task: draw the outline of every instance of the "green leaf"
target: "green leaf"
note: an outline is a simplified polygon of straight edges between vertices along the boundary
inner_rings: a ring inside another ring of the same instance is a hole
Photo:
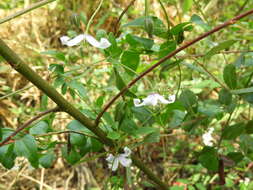
[[[61,150],[62,150],[62,154],[65,159],[66,159],[68,163],[72,165],[76,163],[81,159],[81,155],[76,151],[74,147],[72,147],[70,152],[68,154],[67,147],[68,146],[63,146]]]
[[[47,133],[49,128],[48,123],[44,121],[39,121],[38,123],[33,126],[29,129],[29,133],[33,135],[38,135]]]
[[[87,94],[86,90],[82,83],[79,82],[75,80],[72,80],[69,84],[68,82],[69,87],[75,90],[77,90],[78,94],[83,98],[84,98],[88,95]]]
[[[103,144],[101,142],[94,138],[88,138],[87,144],[88,143],[89,143],[91,148],[91,151],[95,152],[99,152],[103,147]]]
[[[157,132],[157,129],[152,127],[142,127],[138,128],[135,132],[134,131],[135,135],[145,135],[155,132]]]
[[[49,69],[49,70],[54,72],[55,73],[60,74],[64,74],[64,69],[63,65],[57,64],[50,64]]]
[[[127,67],[124,67],[124,68],[129,75],[133,76],[135,75],[135,71],[137,70],[140,60],[139,54],[135,52],[129,51],[124,51],[121,57],[121,63]]]
[[[1,147],[0,148],[0,162],[5,168],[10,169],[14,166],[15,162],[16,156],[13,150],[14,148],[14,144],[7,144],[9,145],[5,145]]]
[[[90,135],[93,135],[91,136],[95,135],[88,129],[78,121],[77,120],[73,120],[67,125],[67,129],[69,129],[75,131],[80,132]]]
[[[145,137],[143,141],[145,143],[158,143],[160,140],[160,132],[156,131],[157,132],[153,132],[149,134],[146,136]]]
[[[109,48],[105,49],[106,56],[111,58],[112,59],[118,59],[120,56],[122,52],[122,50],[118,45],[116,39],[112,33],[111,34],[110,32],[109,37],[108,39],[111,44],[111,46]]]
[[[195,111],[195,108],[197,105],[198,104],[196,95],[191,91],[189,90],[184,90],[180,95],[179,99],[181,103],[182,103],[186,110],[192,113],[196,112]]]
[[[236,41],[237,40],[228,40],[226,41],[225,41],[212,48],[211,50],[207,52],[204,58],[209,59],[209,58],[223,50],[228,48],[233,45]]]
[[[237,80],[236,69],[234,65],[232,64],[228,64],[230,65],[226,65],[223,72],[223,78],[225,82],[229,88],[234,89],[237,87]]]
[[[114,67],[114,72],[116,79],[116,85],[119,90],[123,89],[126,85],[125,83],[116,69]],[[135,98],[137,96],[134,94],[129,90],[128,89],[125,93],[125,95],[131,97]]]
[[[56,157],[54,153],[55,152],[51,152],[44,154],[41,158],[40,156],[39,162],[41,166],[45,168],[48,168],[52,167],[53,161],[54,161]]]
[[[84,135],[73,133],[71,133],[70,136],[70,141],[71,145],[82,146],[86,144],[86,137]]]
[[[162,44],[161,43],[160,49],[158,53],[160,58],[161,58],[167,55],[176,49],[176,42],[174,41],[168,41],[166,42]]]
[[[110,131],[107,135],[107,137],[113,140],[118,140],[120,137],[121,136],[118,132],[114,131]]]
[[[135,132],[138,128],[135,122],[132,120],[128,118],[124,119],[119,128],[120,130],[126,133],[133,135],[135,134]]]
[[[189,25],[190,24],[192,23],[190,22],[185,22],[181,23],[175,26],[170,30],[171,34],[176,36],[179,35],[179,34],[184,32],[185,27]]]
[[[241,149],[244,153],[245,154],[249,157],[250,157],[251,160],[253,160],[253,139],[250,135],[246,135],[244,134],[240,136],[240,147]]]
[[[146,49],[150,50],[154,44],[154,40],[148,39],[149,38],[144,38],[137,36],[129,34],[126,35],[126,40],[131,46],[135,48],[139,45],[144,47]]]
[[[253,93],[253,87],[248,87],[250,88],[245,88],[241,89],[231,90],[231,93],[236,94],[242,94]]]
[[[187,114],[183,111],[179,110],[173,110],[173,115],[171,120],[168,125],[170,128],[174,128],[178,126],[183,122],[186,115]]]
[[[245,125],[243,123],[239,123],[231,126],[226,126],[223,131],[222,134],[222,138],[226,140],[232,140],[236,138],[241,135],[244,131],[245,129]]]
[[[230,105],[232,102],[232,95],[228,90],[224,89],[222,89],[219,93],[219,102],[222,104],[226,105]]]
[[[57,59],[61,61],[64,61],[65,63],[66,59],[64,53],[54,50],[49,50],[47,51],[41,52],[41,54],[47,55],[51,55],[52,57]]]
[[[202,19],[199,15],[193,14],[191,18],[191,22],[192,22],[200,26],[204,29],[207,30],[211,28],[202,20]]]
[[[249,120],[251,121],[248,121],[245,127],[246,133],[249,134],[253,134],[253,120]]]
[[[163,38],[167,39],[169,35],[168,34],[167,29],[162,20],[154,16],[143,16],[145,17],[140,17],[122,26],[123,27],[137,27],[142,29],[146,31],[147,32],[149,32],[147,27],[145,27],[146,22],[145,24],[146,19],[148,19],[152,21],[153,28],[152,29],[152,34],[157,36]]]
[[[183,7],[183,12],[185,13],[189,11],[191,9],[193,2],[193,0],[185,0],[183,1],[183,5],[182,9]]]
[[[154,122],[154,118],[152,114],[148,109],[143,106],[144,107],[133,107],[132,110],[134,115],[138,120],[147,125],[152,125]]]
[[[227,154],[227,158],[228,157],[236,163],[238,163],[243,160],[244,156],[242,153],[238,152],[231,152]]]
[[[38,160],[37,145],[35,140],[33,136],[29,135],[26,135],[22,137],[22,138],[15,141],[14,148],[15,153],[19,156],[23,156],[27,158],[33,167],[37,168],[38,166]]]
[[[203,167],[204,167],[211,171],[217,171],[218,169],[219,161],[217,152],[213,147],[209,147],[205,146],[201,152],[199,156],[199,160]]]

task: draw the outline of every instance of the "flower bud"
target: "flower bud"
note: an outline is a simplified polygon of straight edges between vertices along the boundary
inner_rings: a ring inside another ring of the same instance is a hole
[[[81,22],[80,15],[79,14],[73,13],[70,18],[71,24],[75,25],[76,27],[80,27],[80,20]]]
[[[148,34],[149,38],[152,38],[154,24],[152,19],[148,17],[146,17],[145,20],[144,26],[146,31]]]

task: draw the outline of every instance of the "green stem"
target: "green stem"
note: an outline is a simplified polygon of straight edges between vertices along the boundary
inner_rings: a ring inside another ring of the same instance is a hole
[[[0,55],[17,71],[41,90],[53,100],[60,108],[62,110],[68,113],[80,122],[100,138],[102,142],[107,144],[111,146],[114,146],[113,141],[107,138],[105,133],[100,128],[96,127],[95,126],[94,122],[88,118],[84,115],[70,103],[66,100],[50,85],[28,66],[25,63],[18,55],[14,52],[0,39]]]
[[[70,103],[50,85],[28,66],[25,63],[19,56],[6,45],[4,41],[0,39],[0,55],[17,71],[41,90],[49,97],[59,106],[60,110],[64,111],[70,115],[81,123],[91,131],[98,137],[99,141],[110,147],[115,147],[114,141],[106,137],[106,133],[97,126],[92,120],[88,118],[84,115]],[[134,156],[132,156],[133,162],[136,166],[142,170],[145,174],[163,190],[168,190],[167,185],[163,182],[148,168],[139,160]]]
[[[158,0],[159,3],[164,13],[167,24],[168,31],[170,29],[171,23],[168,16],[167,12],[161,0]]]
[[[17,94],[32,87],[32,85],[28,85],[30,86],[27,86],[23,88],[18,90],[5,95],[0,97],[0,100],[4,99]]]
[[[140,169],[151,179],[161,188],[158,188],[162,190],[166,190],[170,189],[168,187],[168,185],[167,185],[160,180],[152,171],[145,166],[145,164],[138,159],[133,155],[132,157],[131,155],[132,162]]]
[[[13,14],[2,19],[0,19],[0,24],[7,22],[17,17],[22,15],[35,9],[45,5],[54,1],[57,1],[55,0],[43,0],[41,1],[36,3],[24,9]]]
[[[102,5],[104,0],[101,0],[100,3],[95,11],[92,15],[88,22],[85,33],[86,35],[89,31],[90,26],[94,18],[100,9]]]

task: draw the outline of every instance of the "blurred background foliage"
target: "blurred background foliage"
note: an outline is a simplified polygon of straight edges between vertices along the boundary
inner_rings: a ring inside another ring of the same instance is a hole
[[[96,0],[60,0],[0,25],[0,37],[35,70],[45,79],[57,86],[63,85],[60,90],[65,93],[65,98],[77,105],[86,108],[86,112],[92,117],[92,108],[100,106],[111,98],[117,90],[113,81],[111,63],[104,59],[100,51],[86,45],[73,49],[69,49],[61,45],[59,38],[64,35],[73,36],[85,32],[89,20],[96,9],[100,1]],[[93,189],[89,187],[100,187],[112,180],[114,184],[122,183],[120,178],[105,176],[107,169],[104,159],[92,160],[73,167],[60,157],[58,157],[51,168],[35,170],[31,168],[25,159],[16,160],[18,166],[8,171],[1,167],[0,174],[0,189],[43,189],[75,189]],[[148,158],[150,162],[157,163],[152,166],[160,175],[177,189],[186,189],[185,185],[189,184],[196,189],[210,189],[208,182],[217,180],[217,175],[202,175],[204,168],[197,164],[192,151],[200,151],[201,133],[197,136],[190,133],[186,133],[181,129],[176,130],[172,127],[159,142],[139,148],[143,158]],[[217,90],[218,84],[199,67],[198,60],[187,55],[204,54],[217,44],[223,41],[235,39],[241,43],[237,43],[227,50],[244,51],[252,50],[253,28],[252,16],[250,21],[241,21],[230,27],[205,39],[184,51],[180,56],[187,56],[182,63],[181,70],[183,70],[181,86],[182,89],[189,88],[202,100],[202,112],[208,111],[209,116],[223,117],[223,113],[217,105],[207,109],[205,106],[213,105],[204,103],[220,97]],[[44,110],[48,107],[52,107],[53,103],[21,76],[7,65],[0,61],[0,125],[16,128],[40,111]],[[183,37],[187,41],[238,14],[253,7],[253,1],[243,0],[193,0],[191,5],[187,5],[187,1],[161,0],[168,15],[171,27],[183,22],[193,21],[194,26],[190,31],[186,31]],[[116,22],[124,8],[129,4],[129,0],[104,0],[101,8],[95,17],[89,29],[89,33],[98,37],[114,31]],[[213,56],[207,60],[200,60],[214,76],[221,80],[224,67],[227,63],[248,64],[249,67],[238,67],[237,76],[249,76],[252,72],[252,53],[232,53]],[[142,80],[144,85],[142,93],[157,91],[162,92],[168,89],[171,94],[177,92],[179,76],[177,66],[168,71],[165,64]],[[242,164],[230,171],[226,179],[226,189],[252,189],[247,180],[253,177],[251,160],[247,159]],[[39,1],[27,0],[1,0],[0,5],[0,19]],[[85,101],[82,95],[82,89],[66,93],[62,80],[58,75],[62,67],[55,68],[54,64],[62,65],[66,61],[64,81],[70,83],[75,79],[85,84]],[[121,26],[139,17],[144,15],[144,1],[137,0],[129,9],[121,20]],[[241,105],[235,113],[236,122],[252,119],[252,107],[238,99]],[[149,0],[150,14],[159,18],[166,24],[166,17],[159,2],[155,0]],[[52,127],[58,130],[63,130],[71,119],[65,114],[56,114]],[[142,29],[119,27],[119,35],[125,35],[133,31],[140,36],[149,37]],[[147,53],[141,56],[142,65],[140,70],[143,70],[156,60]],[[137,170],[135,178],[142,186],[135,189],[156,189],[148,182],[142,179]],[[176,126],[176,122],[181,122],[183,112],[169,113],[174,115],[172,123]],[[64,143],[67,137],[64,134],[52,137],[60,142]],[[220,128],[227,118],[221,121],[213,121]],[[247,101],[252,104],[253,100],[250,96]],[[203,20],[199,20],[194,15],[199,15]],[[201,131],[205,131],[206,126],[202,123],[204,127]],[[81,23],[75,20],[81,18]],[[243,83],[243,77],[238,81]],[[131,78],[124,75],[126,80]],[[160,39],[154,39],[160,43]],[[73,94],[79,94],[74,98]],[[12,94],[4,98],[1,97]]]

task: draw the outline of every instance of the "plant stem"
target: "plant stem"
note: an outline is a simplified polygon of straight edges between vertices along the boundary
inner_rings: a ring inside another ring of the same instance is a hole
[[[164,13],[167,24],[167,27],[169,31],[171,25],[172,25],[170,21],[166,10],[161,0],[158,0],[159,3]]]
[[[231,54],[235,53],[233,54],[240,53],[248,53],[253,52],[253,50],[232,50],[228,51],[222,51],[215,54]],[[186,58],[190,58],[195,57],[193,58],[203,57],[206,55],[204,54],[193,54],[191,55],[184,55],[180,56],[176,56],[174,57],[182,59]]]
[[[133,163],[139,168],[151,179],[158,185],[159,185],[160,188],[159,189],[163,190],[167,190],[169,189],[167,185],[160,180],[152,171],[145,166],[145,164],[138,159],[133,155],[131,157]]]
[[[35,9],[45,5],[54,1],[57,1],[55,0],[42,0],[42,1],[35,3],[32,5],[26,8],[11,15],[4,18],[0,19],[0,24],[7,22],[17,17],[22,15]]]
[[[235,23],[239,20],[253,13],[253,9],[251,9],[251,10],[244,13],[235,17],[205,33],[194,39],[188,42],[187,42],[182,46],[178,48],[174,51],[170,53],[155,64],[153,65],[134,79],[127,85],[115,96],[105,105],[103,109],[98,115],[96,119],[96,125],[98,125],[99,121],[103,115],[112,105],[116,100],[120,97],[130,88],[137,82],[141,79],[160,65],[169,59],[174,56],[181,51],[196,43],[205,38],[216,32],[217,32],[226,27]]]
[[[0,100],[4,99],[17,94],[32,87],[32,85],[28,85],[30,86],[27,86],[23,88],[18,90],[5,95],[0,97]]]
[[[55,107],[55,108],[50,109],[46,111],[40,113],[31,119],[26,122],[21,126],[17,129],[9,136],[4,140],[1,142],[0,143],[0,147],[4,145],[10,141],[11,140],[19,133],[27,127],[31,125],[33,122],[46,115],[53,112],[57,112],[60,111],[59,107]]]
[[[115,146],[114,145],[113,141],[107,138],[105,132],[99,128],[95,126],[94,122],[90,119],[87,117],[77,109],[69,102],[63,98],[63,96],[57,92],[55,88],[54,88],[50,85],[28,66],[25,63],[20,57],[5,44],[5,42],[0,39],[0,55],[17,71],[41,90],[57,104],[61,110],[66,112],[69,114],[85,126],[96,135],[97,135],[102,142],[111,146]]]
[[[211,77],[214,81],[221,85],[221,87],[229,91],[230,91],[223,83],[210,72],[206,69],[206,67],[195,58],[193,58],[197,64],[198,65]]]
[[[110,147],[115,147],[114,141],[108,138],[105,132],[98,127],[92,120],[88,118],[60,95],[57,91],[28,66],[21,59],[16,53],[12,50],[0,39],[0,55],[17,71],[41,90],[56,103],[61,111],[64,111],[80,122],[97,136],[100,142]],[[166,183],[162,182],[154,173],[139,160],[135,156],[133,163],[138,167],[153,181],[160,187],[164,190],[168,190]],[[16,130],[16,134],[18,133]]]
[[[88,22],[86,29],[85,34],[88,34],[90,26],[94,18],[100,9],[102,5],[104,0],[101,0],[97,8],[93,14],[92,15]]]
[[[134,3],[136,0],[132,0],[125,9],[124,9],[115,23],[114,30],[114,35],[117,36],[118,34],[118,26],[120,21],[124,15],[128,10]]]

